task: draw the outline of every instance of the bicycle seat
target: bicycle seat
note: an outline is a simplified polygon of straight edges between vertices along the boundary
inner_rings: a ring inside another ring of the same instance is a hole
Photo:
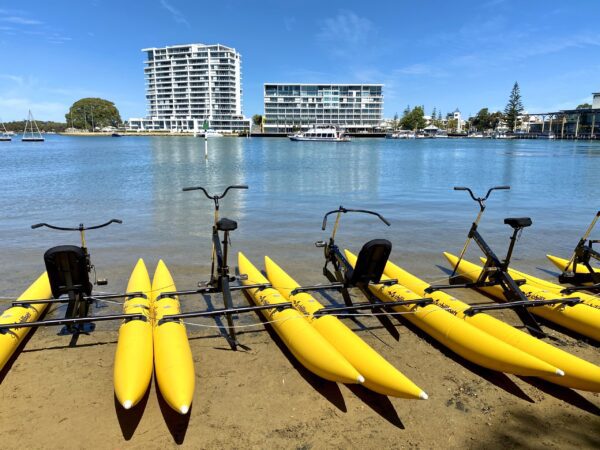
[[[217,222],[216,227],[217,225],[217,230],[222,231],[232,231],[236,229],[237,229],[237,222],[234,221],[226,218],[222,218]]]
[[[527,217],[524,217],[520,218],[505,218],[504,220],[504,224],[506,224],[510,226],[515,229],[528,227],[532,225],[532,221],[531,218]]]

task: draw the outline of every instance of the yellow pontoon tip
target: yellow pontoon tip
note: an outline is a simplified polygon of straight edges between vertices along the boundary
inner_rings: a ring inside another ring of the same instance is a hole
[[[423,392],[425,391],[420,391],[422,392],[419,394],[419,398],[423,400],[427,400],[429,398],[427,393]]]
[[[187,405],[183,405],[182,407],[181,405],[179,412],[183,415],[187,414],[189,410],[189,406]]]
[[[361,384],[365,382],[365,378],[361,375],[359,375],[357,379],[360,384],[361,382]]]
[[[131,400],[127,400],[122,403],[123,408],[127,410],[131,408],[133,406],[133,402]]]
[[[565,374],[565,372],[563,370],[559,369],[556,370],[556,375],[560,376],[564,376]]]

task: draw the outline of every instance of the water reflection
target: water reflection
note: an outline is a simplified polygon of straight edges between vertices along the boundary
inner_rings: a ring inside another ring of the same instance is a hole
[[[34,146],[15,141],[5,148],[0,176],[4,182],[0,205],[3,215],[0,237],[6,259],[0,266],[0,279],[28,278],[39,269],[42,251],[51,245],[75,241],[62,235],[30,231],[31,223],[42,221],[70,224],[99,222],[114,217],[124,219],[124,224],[109,231],[90,235],[90,242],[99,258],[125,280],[136,258],[141,255],[153,262],[162,256],[180,272],[192,264],[207,265],[210,258],[210,234],[213,218],[213,204],[199,192],[182,193],[182,187],[200,185],[219,193],[229,184],[249,184],[249,191],[231,191],[222,203],[222,214],[238,221],[239,228],[232,236],[235,250],[243,250],[256,260],[267,253],[284,263],[293,260],[292,268],[317,273],[315,260],[319,263],[320,253],[311,243],[328,235],[320,230],[323,213],[340,205],[378,210],[392,222],[390,229],[365,217],[345,217],[340,233],[341,242],[356,250],[367,238],[383,236],[394,242],[394,252],[407,265],[434,274],[436,263],[441,263],[440,250],[458,250],[477,209],[469,198],[451,187],[465,184],[483,193],[492,185],[511,184],[512,191],[493,195],[481,226],[491,244],[505,249],[507,232],[501,218],[508,216],[532,216],[535,224],[524,233],[516,256],[544,266],[544,253],[565,254],[575,245],[581,231],[598,208],[597,197],[600,186],[600,142],[497,141],[472,139],[418,140],[391,140],[359,139],[343,144],[305,143],[273,138],[221,138],[209,140],[209,159],[204,158],[204,139],[185,137],[71,138],[50,135],[44,145]]]

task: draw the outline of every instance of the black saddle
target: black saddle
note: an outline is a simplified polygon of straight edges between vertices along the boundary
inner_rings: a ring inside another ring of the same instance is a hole
[[[217,230],[222,231],[233,231],[237,229],[237,222],[234,221],[226,218],[222,218],[217,222],[216,227],[217,225]]]
[[[532,221],[531,218],[527,217],[524,217],[520,218],[505,218],[504,220],[504,224],[506,224],[510,226],[515,229],[528,227],[532,225]]]
[[[52,292],[54,298],[57,298],[72,291],[81,292],[91,296],[92,287],[89,278],[86,254],[81,247],[69,245],[64,245],[51,248],[45,252],[44,257],[45,264]]]
[[[378,283],[380,280],[392,249],[392,245],[390,241],[383,239],[374,239],[364,244],[358,255],[356,264],[353,270],[346,271],[346,280],[351,286],[361,285],[365,285],[371,282]]]

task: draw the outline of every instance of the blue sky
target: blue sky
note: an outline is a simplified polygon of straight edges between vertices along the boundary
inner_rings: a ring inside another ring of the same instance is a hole
[[[392,1],[228,1],[147,0],[143,2],[113,1],[0,1],[0,117],[5,120],[23,119],[30,107],[38,119],[62,120],[72,102],[84,96],[98,96],[115,102],[124,119],[146,115],[142,48],[187,43],[220,43],[234,47],[242,54],[244,112],[247,116],[263,112],[262,91],[263,82],[355,82],[384,83],[385,116],[389,118],[409,105],[424,105],[427,114],[435,107],[446,113],[458,107],[465,115],[474,114],[481,108],[503,109],[513,83],[518,80],[526,109],[532,113],[571,107],[591,99],[591,92],[600,91],[600,0],[559,1],[518,1],[502,0],[423,2],[398,0]]]

